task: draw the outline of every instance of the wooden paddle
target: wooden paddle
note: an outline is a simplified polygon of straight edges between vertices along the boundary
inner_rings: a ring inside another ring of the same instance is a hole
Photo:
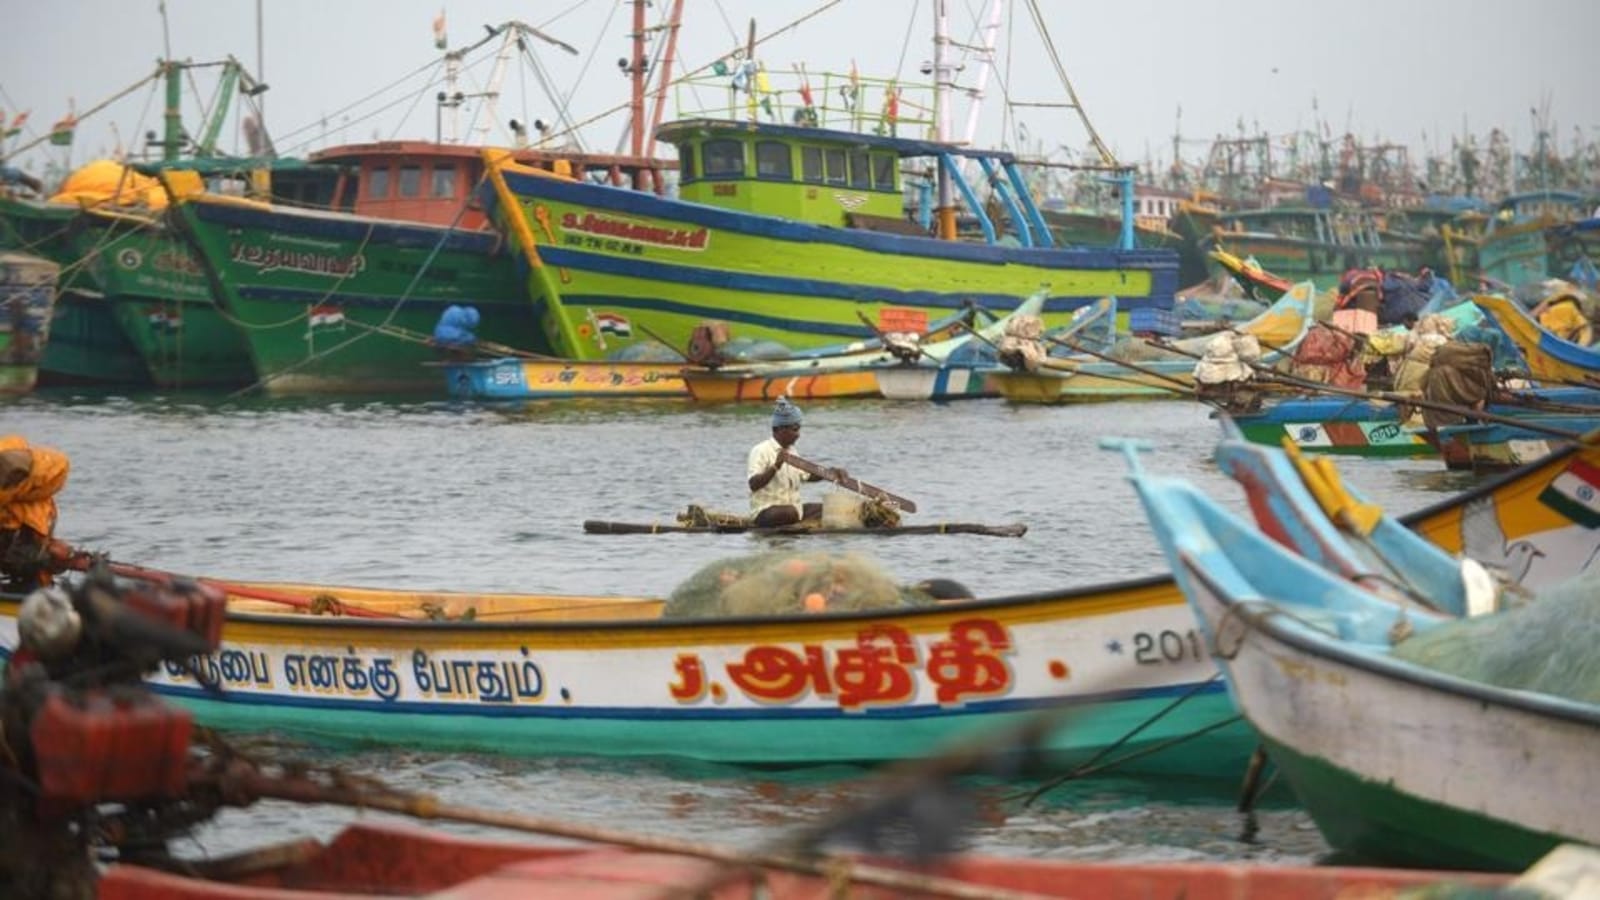
[[[791,454],[786,455],[786,463],[818,478],[832,482],[846,489],[865,496],[891,503],[906,512],[913,513],[917,511],[917,505],[910,500],[849,476],[840,477],[831,469]]]

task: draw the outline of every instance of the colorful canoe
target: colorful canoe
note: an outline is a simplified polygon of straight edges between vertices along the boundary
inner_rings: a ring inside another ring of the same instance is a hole
[[[1413,606],[1403,607],[1291,551],[1181,480],[1137,474],[1132,478],[1171,566],[1205,630],[1237,704],[1329,843],[1346,857],[1387,864],[1520,871],[1563,843],[1600,844],[1600,819],[1593,815],[1593,798],[1600,795],[1600,770],[1591,764],[1600,738],[1600,705],[1526,687],[1512,688],[1466,678],[1406,660],[1405,644],[1456,622]],[[1539,612],[1535,603],[1477,618],[1479,636],[1498,628],[1515,630],[1520,617]],[[1522,652],[1535,657],[1552,648],[1526,643]]]
[[[891,400],[944,400],[996,396],[999,392],[988,382],[989,374],[1007,370],[999,361],[997,346],[1004,334],[1004,323],[980,330],[983,339],[971,341],[943,351],[930,353],[916,364],[879,367],[875,372],[880,395]],[[1063,341],[1098,352],[1108,352],[1115,341],[1117,298],[1106,297],[1078,310],[1067,326],[1044,332],[1053,355],[1070,352],[1051,341]]]
[[[1234,900],[1333,900],[1358,896],[1371,900],[1395,900],[1439,884],[1488,892],[1507,881],[1506,876],[1477,873],[1347,867],[1183,862],[1085,862],[959,854],[916,867],[891,860],[833,853],[788,867],[772,864],[750,868],[758,854],[717,847],[694,847],[670,837],[641,836],[634,848],[621,843],[621,835],[604,844],[519,843],[374,822],[358,822],[345,827],[326,844],[309,838],[207,863],[201,871],[178,873],[124,863],[108,866],[98,882],[98,900],[235,900],[248,894],[286,900],[326,900],[367,896],[400,896],[460,900],[567,900],[621,900],[674,895],[691,885],[708,884],[738,865],[742,874],[711,897],[748,897],[755,882],[760,896],[780,900],[803,900],[840,894],[868,900],[950,897],[1228,897]]]
[[[231,597],[221,652],[195,661],[194,670],[220,689],[202,688],[189,670],[162,669],[152,679],[158,690],[195,710],[202,724],[252,731],[277,730],[315,739],[518,754],[659,755],[732,762],[786,764],[888,760],[922,755],[940,741],[1002,724],[1062,702],[1075,712],[1045,747],[1052,764],[1082,763],[1146,725],[1118,749],[1131,757],[1220,723],[1232,715],[1211,677],[1216,672],[1173,580],[1164,577],[895,611],[737,619],[663,620],[661,599],[400,591],[301,584],[218,583]],[[1600,447],[1581,444],[1404,520],[1434,543],[1500,565],[1522,584],[1535,586],[1579,572],[1595,558],[1600,508],[1582,486],[1600,484]],[[1236,778],[1254,743],[1226,724],[1203,737],[1131,760],[1124,770]],[[15,648],[18,596],[0,598],[0,650]]]
[[[1474,295],[1470,300],[1490,317],[1511,340],[1522,354],[1534,379],[1560,384],[1593,384],[1600,388],[1600,349],[1580,345],[1557,337],[1546,330],[1515,301],[1500,295]]]
[[[497,359],[441,363],[448,393],[452,398],[478,400],[533,400],[575,398],[687,398],[689,394],[684,384],[682,363],[603,361],[584,362],[567,360],[505,357]]]
[[[686,346],[693,328],[704,320],[726,321],[735,333],[803,349],[868,335],[857,314],[874,318],[883,307],[914,307],[935,319],[973,301],[998,312],[1008,311],[1043,283],[1052,287],[1044,309],[1045,327],[1063,326],[1070,312],[1103,296],[1117,295],[1123,308],[1170,308],[1177,278],[1177,254],[1171,251],[1070,248],[1055,245],[1019,179],[1012,155],[877,134],[742,121],[691,119],[663,125],[657,137],[677,146],[683,177],[678,199],[650,197],[539,173],[486,150],[489,178],[481,198],[526,271],[528,296],[542,309],[551,346],[562,356],[589,360],[603,356],[589,314],[613,324],[613,344],[652,334],[676,346]],[[1015,246],[1001,240],[981,203],[967,210],[985,225],[986,242],[968,241],[936,238],[905,217],[901,160],[928,160],[975,203],[962,171],[967,162],[986,168],[1009,206]]]
[[[1322,453],[1383,458],[1413,458],[1437,456],[1439,449],[1423,429],[1400,422],[1396,405],[1386,401],[1329,395],[1285,397],[1268,401],[1260,412],[1234,415],[1232,419],[1248,440],[1275,447],[1287,439],[1302,449]],[[1513,392],[1501,401],[1488,405],[1487,412],[1500,416],[1539,416],[1544,409],[1574,410],[1600,401],[1600,391],[1576,387],[1552,387]]]
[[[683,373],[688,392],[699,402],[767,401],[782,395],[810,398],[878,397],[880,378],[883,371],[930,368],[962,355],[973,344],[986,346],[1000,340],[1008,322],[1018,315],[1039,315],[1049,294],[1048,290],[1038,290],[1002,316],[978,328],[977,335],[960,325],[958,316],[950,328],[932,332],[937,338],[917,347],[917,361],[910,362],[884,348],[880,339],[860,348],[849,347],[837,352],[808,353],[795,358],[724,365],[713,369],[689,369]],[[1075,312],[1069,331],[1110,309],[1114,315],[1114,301],[1104,298]]]
[[[993,373],[989,380],[1008,402],[1020,404],[1055,404],[1140,399],[1164,399],[1177,396],[1194,385],[1195,356],[1201,355],[1213,335],[1202,335],[1171,342],[1180,352],[1168,352],[1152,349],[1127,365],[1082,355],[1067,357],[1072,369],[1047,369]],[[1294,286],[1257,317],[1236,327],[1238,332],[1256,337],[1263,349],[1262,363],[1269,365],[1293,350],[1313,322],[1313,308],[1316,296],[1315,286],[1309,281]]]

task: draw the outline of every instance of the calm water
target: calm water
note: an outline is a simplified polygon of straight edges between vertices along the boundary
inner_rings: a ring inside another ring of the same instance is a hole
[[[688,503],[743,512],[745,453],[768,433],[768,408],[608,402],[505,408],[377,399],[231,400],[219,396],[94,394],[56,389],[0,404],[0,433],[16,432],[67,451],[74,467],[63,495],[58,535],[118,560],[221,577],[435,588],[661,596],[708,562],[772,547],[768,540],[735,535],[588,536],[581,532],[584,519],[666,523]],[[1149,441],[1146,468],[1185,476],[1242,510],[1238,491],[1209,465],[1217,427],[1197,405],[1165,402],[1040,409],[984,400],[943,405],[866,402],[809,403],[798,452],[917,501],[919,512],[907,521],[1024,522],[1030,529],[1022,540],[968,536],[807,538],[805,548],[869,553],[902,582],[935,576],[957,578],[982,596],[1111,581],[1164,569],[1116,455],[1097,448],[1102,434]],[[382,776],[400,789],[432,791],[449,802],[739,846],[758,846],[862,796],[861,769],[773,772],[677,764],[435,755],[389,750],[337,755],[304,747],[274,748]],[[995,854],[1084,858],[1313,860],[1327,850],[1307,818],[1281,799],[1248,820],[1233,811],[1233,785],[1193,786],[1102,779],[1071,784],[1026,807],[1013,798],[1030,785],[975,782],[970,846]],[[227,815],[198,834],[191,852],[220,852],[308,834],[325,838],[356,813],[265,802]],[[1423,506],[1471,483],[1436,462],[1349,461],[1340,466],[1348,481],[1397,513]]]

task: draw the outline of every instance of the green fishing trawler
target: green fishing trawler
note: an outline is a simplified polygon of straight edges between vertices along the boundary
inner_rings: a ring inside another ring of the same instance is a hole
[[[780,122],[774,93],[760,89],[768,74],[746,62],[752,93],[731,103],[725,117],[685,118],[658,128],[657,139],[677,146],[680,184],[677,197],[651,197],[530,169],[489,150],[490,181],[482,190],[483,202],[520,256],[552,346],[564,357],[603,359],[651,338],[686,347],[697,325],[708,319],[727,323],[734,334],[804,349],[872,335],[861,319],[877,320],[887,307],[917,308],[934,320],[974,302],[1002,314],[1046,284],[1045,325],[1063,325],[1074,310],[1114,294],[1122,311],[1171,307],[1177,286],[1178,256],[1171,250],[1133,249],[1131,218],[1120,246],[1062,246],[1037,208],[1013,154],[944,141],[899,137],[898,130],[926,132],[932,123],[899,117],[896,108],[937,109],[937,101],[910,100],[907,86],[884,82],[881,113],[863,115],[875,86],[856,76],[826,84],[813,96],[853,98],[847,110],[805,101],[811,90],[802,81],[802,105]]]
[[[218,194],[182,171],[162,174],[174,201],[169,215],[196,253],[226,314],[241,327],[259,385],[271,393],[438,392],[439,372],[429,365],[440,353],[428,340],[442,313],[451,305],[473,305],[480,314],[476,335],[480,346],[502,345],[533,353],[551,352],[504,241],[470,200],[483,171],[478,147],[444,139],[352,143],[309,154],[314,167],[337,174],[316,196],[288,199],[274,186],[272,200]],[[662,191],[669,162],[638,155],[588,154],[526,147],[511,151],[521,163],[538,168],[560,165],[582,177]],[[491,30],[506,53],[530,38],[549,39],[513,21]]]

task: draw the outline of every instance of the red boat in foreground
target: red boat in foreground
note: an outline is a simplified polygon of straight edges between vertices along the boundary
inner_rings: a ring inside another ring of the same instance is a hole
[[[451,836],[400,826],[356,823],[325,845],[309,839],[206,865],[221,881],[130,866],[112,866],[101,878],[98,897],[102,900],[230,900],[247,897],[265,900],[300,900],[398,895],[473,900],[548,898],[633,898],[668,896],[802,898],[1012,897],[1167,898],[1244,900],[1396,897],[1423,886],[1451,884],[1484,888],[1508,883],[1504,875],[1364,868],[1260,865],[1237,863],[1115,863],[957,856],[928,869],[910,870],[884,861],[831,859],[820,863],[827,875],[744,868],[686,855],[607,848],[513,844]]]

